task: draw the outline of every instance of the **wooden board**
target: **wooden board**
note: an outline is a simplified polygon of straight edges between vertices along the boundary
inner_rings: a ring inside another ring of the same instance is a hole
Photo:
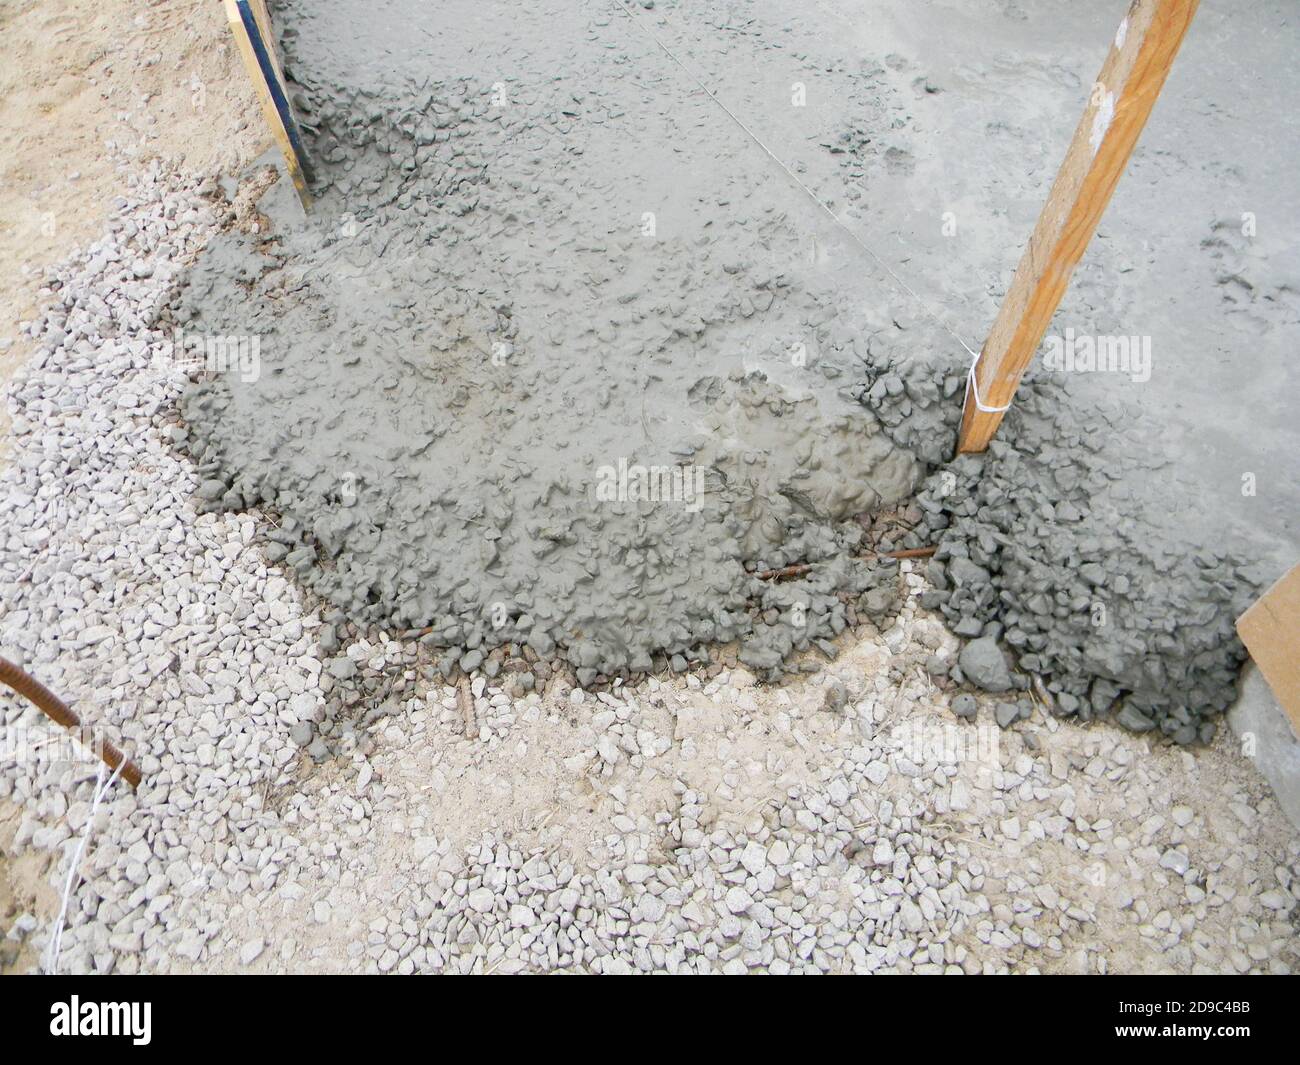
[[[1020,380],[1032,359],[1118,183],[1197,9],[1198,0],[1134,0],[1106,59],[1062,165],[979,358],[974,378],[980,402],[991,409],[1010,405]],[[975,394],[968,383],[958,448],[962,452],[984,451],[999,426],[1003,412],[978,410]]]
[[[1285,575],[1236,621],[1237,632],[1290,720],[1293,733],[1300,739],[1300,563]]]
[[[264,0],[223,0],[227,16],[246,68],[256,87],[264,116],[284,159],[285,164],[304,209],[310,208],[312,202],[309,189],[310,169],[301,134],[292,110],[282,69],[274,45],[269,14]]]

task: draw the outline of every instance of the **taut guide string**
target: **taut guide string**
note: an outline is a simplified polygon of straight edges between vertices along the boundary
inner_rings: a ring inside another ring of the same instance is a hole
[[[838,215],[723,101],[706,85],[702,77],[683,62],[628,6],[625,0],[614,0],[632,22],[654,42],[763,152],[783,170],[786,174],[813,202],[824,213],[904,291],[908,294],[925,313],[964,349],[971,358],[967,376],[968,388],[973,396],[977,409],[985,413],[1001,413],[1010,409],[1010,402],[1004,406],[985,405],[979,394],[976,370],[981,354],[974,350],[879,256]]]

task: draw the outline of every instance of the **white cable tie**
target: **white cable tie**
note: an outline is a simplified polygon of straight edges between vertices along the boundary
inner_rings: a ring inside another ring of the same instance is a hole
[[[1010,402],[1002,406],[994,406],[986,405],[980,397],[977,379],[977,367],[982,353],[972,351],[963,341],[963,347],[973,356],[968,373],[968,387],[975,401],[976,408],[982,413],[1004,413],[1012,406]]]

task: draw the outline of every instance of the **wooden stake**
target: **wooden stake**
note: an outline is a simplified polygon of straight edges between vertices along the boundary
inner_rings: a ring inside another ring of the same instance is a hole
[[[1198,0],[1133,0],[1091,93],[1089,102],[977,363],[974,379],[980,400],[985,408],[1004,408],[1011,403],[1020,380],[1038,348],[1053,315],[1115,189],[1196,11]],[[968,383],[958,444],[959,452],[984,451],[1004,417],[1001,410],[980,410],[975,392]]]
[[[223,0],[227,16],[246,68],[255,85],[265,118],[272,132],[304,210],[309,209],[312,201],[308,186],[311,173],[298,125],[289,102],[287,88],[273,41],[269,16],[264,0]]]

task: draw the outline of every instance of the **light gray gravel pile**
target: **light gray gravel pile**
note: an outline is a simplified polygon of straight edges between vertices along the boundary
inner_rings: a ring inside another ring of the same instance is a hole
[[[592,695],[561,680],[545,695],[514,696],[478,677],[472,689],[476,741],[464,743],[461,694],[430,680],[417,648],[375,638],[348,642],[349,687],[388,695],[390,711],[310,773],[279,808],[295,839],[269,897],[233,906],[222,934],[209,942],[203,966],[392,972],[455,971],[734,972],[1285,971],[1296,963],[1292,927],[1300,842],[1277,831],[1276,808],[1234,753],[1214,750],[1198,760],[1107,728],[1086,733],[1039,714],[1007,733],[979,713],[975,725],[953,724],[922,667],[931,656],[952,661],[956,641],[918,607],[924,580],[910,573],[907,602],[893,628],[848,650],[832,673],[785,689],[760,688],[742,667]]]
[[[318,712],[319,655],[295,588],[248,547],[256,524],[253,516],[197,516],[193,507],[196,473],[170,446],[177,396],[186,379],[171,357],[170,336],[150,327],[179,273],[215,226],[211,202],[154,166],[132,183],[106,236],[50,278],[48,310],[28,328],[38,351],[7,388],[13,438],[0,475],[0,525],[3,529],[0,647],[76,707],[86,725],[103,731],[134,753],[147,783],[132,797],[120,784],[98,815],[102,831],[86,859],[88,883],[77,893],[62,953],[69,970],[111,970],[120,958],[186,956],[214,917],[201,896],[215,885],[243,886],[263,872],[272,855],[261,809],[268,789],[289,780],[296,750],[288,736],[294,724]],[[22,811],[14,846],[59,850],[66,860],[85,825],[94,763],[68,759],[44,718],[6,691],[2,726],[8,757],[0,777],[0,794]],[[62,887],[63,861],[51,874]]]

